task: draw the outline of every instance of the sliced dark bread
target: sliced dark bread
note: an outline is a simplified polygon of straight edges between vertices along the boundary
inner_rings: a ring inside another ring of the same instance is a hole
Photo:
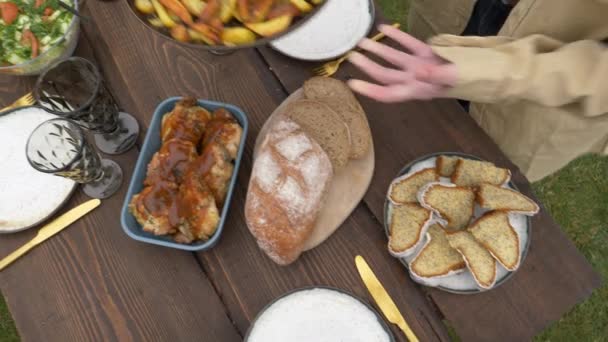
[[[504,188],[496,185],[488,184],[481,184],[477,191],[477,201],[482,208],[492,210],[499,210],[520,213],[526,215],[536,215],[539,211],[539,206],[531,199],[517,191],[508,188]]]
[[[520,259],[519,237],[512,226],[510,224],[507,212],[495,211],[486,214],[477,220],[468,230],[480,244],[484,246],[495,258],[499,262],[508,270],[513,271],[519,267]]]
[[[483,183],[487,183],[497,185],[501,185],[509,181],[512,173],[507,169],[500,168],[489,162],[466,159],[459,159],[456,163],[454,171],[451,177],[452,184],[453,183],[460,186],[465,186],[476,187]]]
[[[460,158],[455,156],[446,156],[442,155],[437,157],[436,162],[436,169],[438,174],[443,177],[451,177],[455,169],[457,162]]]
[[[413,203],[417,202],[417,195],[420,189],[425,185],[431,182],[439,181],[439,177],[434,168],[427,168],[411,174],[407,174],[394,180],[389,188],[388,196],[391,201],[396,204]]]
[[[495,284],[497,275],[497,269],[496,262],[488,250],[475,239],[472,234],[467,231],[457,231],[459,232],[448,233],[447,238],[451,247],[457,250],[463,257],[466,263],[467,267],[471,272],[475,281],[481,288],[490,289]]]
[[[364,156],[370,148],[372,139],[367,118],[361,106],[348,86],[343,82],[334,78],[320,77],[313,77],[304,83],[304,94],[305,98],[321,102],[327,105],[338,114],[347,125],[351,135],[351,146],[350,157],[354,159],[360,158]]]
[[[418,245],[422,242],[428,228],[432,221],[432,214],[430,210],[423,208],[417,204],[409,203],[406,204],[393,206],[391,216],[389,231],[389,237],[388,248],[390,253],[396,257],[404,257],[412,254]]]
[[[350,137],[347,125],[343,121],[338,114],[337,114],[326,105],[317,101],[307,100],[299,100],[292,103],[285,109],[284,114],[302,127],[302,129],[318,143],[328,155],[335,170],[338,170],[346,165],[349,159],[350,151]]]
[[[418,192],[418,200],[422,206],[434,212],[446,221],[446,230],[453,231],[463,229],[468,225],[474,213],[475,197],[475,193],[471,188],[465,187],[459,187],[452,184],[445,184],[434,182],[426,185]]]
[[[465,269],[466,265],[460,253],[451,247],[448,241],[446,231],[438,224],[433,224],[428,230],[427,235],[427,241],[420,252],[410,264],[410,271],[416,276],[422,278],[428,278],[448,276]]]

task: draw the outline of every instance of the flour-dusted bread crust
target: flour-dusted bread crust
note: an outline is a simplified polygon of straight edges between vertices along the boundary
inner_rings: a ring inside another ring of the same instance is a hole
[[[347,125],[338,114],[325,104],[317,101],[303,99],[295,101],[287,106],[283,112],[291,120],[299,125],[304,132],[319,144],[329,157],[335,170],[343,168],[347,163],[350,157],[351,144],[350,133]]]
[[[418,254],[409,265],[409,269],[415,277],[423,279],[444,277],[452,275],[463,271],[466,267],[465,261],[459,252],[450,246],[445,230],[438,224],[433,224],[428,230],[426,236],[427,240],[424,246]]]
[[[416,248],[422,243],[427,230],[432,223],[432,212],[424,208],[417,204],[411,203],[393,206],[390,220],[388,249],[391,254],[396,257],[405,257],[413,253]]]
[[[461,187],[451,184],[445,184],[436,182],[432,182],[422,187],[417,195],[417,199],[422,206],[434,212],[446,221],[446,229],[452,231],[464,229],[469,223],[474,213],[475,197],[475,193],[471,188],[465,187]]]
[[[247,195],[245,207],[246,222],[261,249],[276,263],[286,265],[296,260],[303,250],[306,241],[311,234],[325,194],[333,176],[332,164],[327,154],[316,141],[312,138],[295,122],[287,118],[280,118],[269,131],[261,147],[253,168]]]
[[[305,98],[321,102],[327,105],[338,114],[347,125],[351,135],[351,143],[350,158],[357,159],[363,157],[370,148],[372,139],[367,118],[363,109],[350,89],[344,82],[333,78],[321,77],[313,77],[305,82],[303,87]]]
[[[507,211],[532,216],[539,212],[539,206],[531,199],[517,191],[511,189],[489,184],[481,184],[477,191],[477,201],[482,208],[490,210],[496,210]]]
[[[411,174],[407,174],[397,178],[392,182],[389,188],[388,195],[389,198],[392,203],[397,204],[414,203],[418,202],[417,195],[420,189],[425,185],[431,182],[435,182],[439,180],[439,176],[436,172],[434,168],[427,168]]]
[[[455,156],[449,156],[441,155],[436,158],[436,170],[439,175],[443,177],[451,177],[455,169],[457,163],[460,158]]]
[[[511,176],[510,170],[498,167],[490,162],[465,159],[459,159],[456,164],[453,174],[451,176],[452,183],[461,186],[477,187],[483,183],[487,183],[497,185],[502,185],[506,183],[510,180]]]
[[[519,244],[519,237],[510,223],[507,212],[494,211],[486,214],[477,220],[468,230],[480,244],[486,248],[498,262],[502,264],[508,271],[515,271],[519,266],[521,258]]]
[[[447,236],[450,246],[458,251],[463,257],[466,263],[467,267],[471,272],[478,286],[484,289],[489,289],[493,287],[496,281],[497,275],[497,266],[495,260],[488,250],[475,239],[472,234],[467,231],[459,231],[457,232],[448,232]]]

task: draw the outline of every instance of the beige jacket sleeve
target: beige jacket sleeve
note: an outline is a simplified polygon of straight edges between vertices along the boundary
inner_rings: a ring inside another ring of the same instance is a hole
[[[440,35],[431,39],[430,43],[435,53],[456,65],[458,72],[458,81],[456,86],[450,90],[448,96],[477,102],[492,103],[513,100],[528,100],[552,107],[571,105],[582,106],[580,112],[586,116],[596,116],[608,112],[608,48],[600,42],[589,40],[583,40],[567,44],[542,35],[533,35],[519,39],[503,37],[463,37],[448,35]]]

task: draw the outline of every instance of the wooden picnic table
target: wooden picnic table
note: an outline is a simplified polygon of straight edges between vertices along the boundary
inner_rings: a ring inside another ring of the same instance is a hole
[[[250,49],[222,56],[180,46],[148,30],[131,14],[125,1],[105,2],[88,0],[83,11],[92,19],[82,24],[83,29],[76,54],[97,62],[109,86],[123,109],[137,117],[142,127],[141,141],[156,105],[169,96],[186,95],[232,103],[244,109],[249,117],[251,128],[228,221],[219,244],[208,252],[190,253],[136,242],[124,234],[120,226],[119,213],[138,152],[136,148],[123,155],[110,157],[122,166],[125,176],[120,192],[103,202],[101,206],[66,230],[35,249],[0,274],[0,286],[22,340],[39,341],[131,340],[228,341],[241,340],[255,316],[267,303],[289,290],[312,285],[326,285],[341,288],[373,303],[354,266],[354,255],[361,254],[366,258],[391,295],[421,341],[450,340],[442,320],[446,320],[463,340],[519,341],[528,340],[586,298],[600,285],[600,277],[544,209],[533,220],[531,247],[523,265],[507,283],[491,291],[473,295],[455,295],[413,283],[402,265],[388,254],[382,223],[385,194],[390,181],[406,163],[425,154],[442,151],[461,151],[482,157],[514,171],[513,180],[526,195],[533,197],[529,183],[492,141],[454,101],[413,102],[397,105],[385,105],[361,99],[369,118],[376,150],[376,168],[371,186],[363,201],[332,237],[288,267],[277,266],[260,251],[245,224],[243,206],[252,163],[252,150],[256,135],[269,114],[310,75],[313,65],[287,58],[268,48]],[[6,105],[32,88],[35,78],[0,76],[0,104]],[[35,228],[21,233],[0,237],[0,255],[5,255],[34,236]],[[361,75],[349,65],[336,75],[342,79]],[[88,198],[78,192],[63,210],[70,208]],[[405,340],[402,334],[392,325],[397,340]]]

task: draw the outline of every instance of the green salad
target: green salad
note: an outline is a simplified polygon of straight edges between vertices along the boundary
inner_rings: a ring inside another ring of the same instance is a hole
[[[74,7],[74,0],[13,0],[8,1],[0,0],[0,66],[14,65],[21,64],[42,54],[62,39],[69,27],[74,15],[59,5],[59,1],[63,1],[67,5]]]

